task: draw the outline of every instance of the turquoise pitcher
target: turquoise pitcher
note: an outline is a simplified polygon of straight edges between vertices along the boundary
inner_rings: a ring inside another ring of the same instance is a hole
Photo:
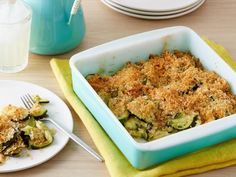
[[[74,48],[80,44],[84,36],[85,32],[85,25],[83,13],[81,5],[78,11],[73,17],[69,25],[68,22],[70,15],[71,10],[74,0],[23,0],[31,6],[33,14],[32,19],[32,23],[30,45],[30,51],[33,53],[47,55],[51,55],[64,53]]]

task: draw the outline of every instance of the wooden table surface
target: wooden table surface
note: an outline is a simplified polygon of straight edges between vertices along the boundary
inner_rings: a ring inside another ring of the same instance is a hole
[[[200,35],[204,35],[220,44],[224,45],[226,49],[230,52],[231,56],[236,59],[236,47],[235,43],[236,37],[236,23],[235,19],[236,15],[236,0],[207,0],[201,8],[194,12],[188,15],[174,19],[166,20],[145,20],[133,18],[116,12],[107,7],[98,0],[84,0],[82,3],[85,16],[87,30],[86,35],[82,43],[75,49],[63,55],[55,56],[58,58],[69,58],[76,53],[106,42],[133,34],[169,26],[184,25],[190,27]],[[77,145],[70,141],[64,149],[60,153],[50,160],[43,164],[33,168],[19,172],[4,174],[0,174],[0,177],[71,177],[77,176],[78,177],[108,177],[109,175],[104,163],[100,163],[93,158]],[[68,104],[63,95],[49,65],[49,61],[53,56],[43,56],[30,54],[29,65],[24,71],[14,74],[0,74],[0,79],[8,79],[21,80],[31,82],[52,90]],[[72,111],[75,125],[74,132],[80,136],[85,141],[94,148],[96,148],[93,143],[87,131],[77,115],[74,112],[69,105],[68,105]],[[236,166],[232,166],[224,169],[216,170],[198,175],[193,175],[196,177],[232,177],[236,175]]]

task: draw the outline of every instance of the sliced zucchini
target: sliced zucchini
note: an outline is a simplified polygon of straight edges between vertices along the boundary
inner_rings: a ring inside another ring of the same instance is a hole
[[[22,107],[20,107],[14,106],[10,104],[8,105],[7,106],[3,108],[2,113],[6,115],[9,119],[16,122],[24,120],[28,118],[29,116],[29,111],[26,109]]]
[[[119,119],[120,121],[128,118],[130,113],[128,112],[130,111],[125,111],[118,117],[118,121]]]
[[[128,130],[128,131],[132,137],[140,139],[141,138],[145,139],[146,141],[148,139],[148,135],[146,131],[143,129],[140,128],[136,130]]]
[[[36,124],[35,120],[33,116],[30,116],[27,120],[21,121],[19,122],[20,128],[21,129],[27,126],[28,125],[34,127],[36,126]]]
[[[131,116],[131,117],[127,119],[128,120],[123,123],[124,126],[128,131],[131,135],[132,136],[136,138],[140,138],[147,139],[148,137],[147,130],[150,129],[151,125],[141,120],[134,116]]]
[[[42,98],[38,95],[33,95],[32,98],[34,101],[34,102],[39,103],[49,103],[50,101],[46,99]]]
[[[43,148],[49,145],[53,142],[53,138],[49,130],[44,131],[40,129],[34,129],[33,132],[34,135],[32,135],[38,137],[34,139],[30,139],[29,144],[29,146],[33,149],[38,149]]]
[[[194,113],[190,114],[186,114],[183,112],[179,112],[181,113],[177,113],[174,118],[170,121],[170,125],[175,129],[180,130],[182,130],[195,126],[197,117],[198,117],[198,114]]]
[[[40,129],[49,131],[53,137],[55,134],[55,130],[50,128],[44,123],[41,121],[36,121],[36,127]]]
[[[119,121],[120,121],[123,126],[126,121],[127,123],[128,118],[123,118],[125,119],[119,119]]]
[[[149,141],[161,138],[166,136],[169,135],[169,132],[164,130],[151,129],[148,133],[148,141]]]
[[[24,135],[27,136],[28,134],[29,138],[28,144],[30,148],[34,149],[38,149],[43,148],[49,145],[53,142],[53,134],[51,130],[42,122],[40,121],[36,121],[36,127],[27,126],[21,130],[24,131]]]
[[[3,155],[8,156],[16,156],[20,154],[22,151],[24,147],[25,149],[25,145],[23,141],[23,140],[19,134],[16,137],[15,141],[3,151]]]
[[[144,122],[146,121],[141,120],[135,116],[130,116],[126,122],[124,122],[124,126],[128,129],[136,129],[141,128],[150,129],[151,125],[151,124]]]
[[[140,121],[141,123],[141,121],[135,117],[132,117],[130,118],[125,122],[124,123],[125,128],[128,129],[133,130],[137,130],[139,126],[140,128],[141,124]]]
[[[47,109],[44,108],[41,104],[37,103],[36,102],[30,110],[30,115],[34,117],[36,119],[38,119],[43,118],[47,116]]]

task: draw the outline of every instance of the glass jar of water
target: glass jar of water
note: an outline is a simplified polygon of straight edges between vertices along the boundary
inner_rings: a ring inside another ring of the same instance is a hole
[[[17,72],[23,70],[27,66],[28,62],[30,34],[31,23],[32,13],[30,7],[21,0],[0,0],[0,72],[11,73]]]

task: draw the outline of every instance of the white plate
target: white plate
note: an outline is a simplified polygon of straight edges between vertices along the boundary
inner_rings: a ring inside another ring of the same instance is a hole
[[[48,109],[49,116],[60,124],[64,126],[67,130],[72,131],[73,127],[73,121],[72,116],[70,111],[64,102],[60,98],[50,91],[46,89],[36,85],[30,83],[18,81],[4,80],[0,80],[0,109],[5,105],[10,104],[16,105],[23,106],[22,102],[21,102],[19,97],[27,93],[32,94],[38,94],[41,96],[50,100],[50,103],[44,106]],[[54,156],[60,151],[61,151],[68,141],[68,137],[63,134],[58,130],[57,131],[53,143],[49,146],[39,150],[30,150],[30,156],[22,157],[10,158],[2,165],[0,165],[0,173],[10,172],[17,171],[33,167],[42,163],[48,160]],[[52,124],[48,123],[46,124],[50,127],[54,127]]]
[[[190,9],[196,6],[200,3],[203,1],[201,0],[199,0],[195,3],[191,5],[181,9],[170,11],[146,11],[138,10],[130,8],[123,6],[120,5],[116,3],[112,0],[106,0],[106,2],[113,6],[122,10],[127,11],[133,13],[144,15],[169,15],[178,13],[189,10]]]
[[[198,9],[206,0],[202,0],[199,4],[188,10],[183,12],[170,15],[143,15],[129,12],[124,10],[111,5],[111,4],[108,3],[107,0],[101,0],[101,2],[102,2],[107,6],[116,11],[126,15],[138,18],[145,19],[149,19],[153,20],[160,19],[169,19],[179,17],[190,13]]]
[[[199,0],[113,0],[113,2],[126,7],[138,10],[149,11],[171,11],[181,9],[190,6],[198,1]]]

